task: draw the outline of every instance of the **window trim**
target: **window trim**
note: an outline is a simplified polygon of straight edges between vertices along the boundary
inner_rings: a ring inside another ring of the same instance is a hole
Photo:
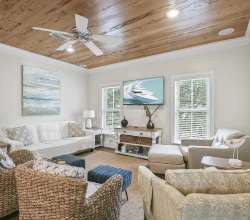
[[[175,131],[175,119],[176,121],[175,114],[175,81],[193,79],[197,79],[207,77],[209,77],[209,88],[210,92],[209,97],[209,106],[210,112],[209,116],[210,126],[209,132],[210,130],[210,135],[211,137],[214,136],[214,71],[204,71],[206,72],[186,73],[188,74],[173,75],[171,78],[171,143],[179,144],[181,143],[175,143],[175,137],[174,139]]]
[[[103,110],[102,108],[103,104],[102,93],[102,89],[105,87],[120,86],[120,101],[121,105],[120,110],[120,121],[122,120],[123,116],[123,98],[122,100],[123,95],[122,82],[114,82],[116,83],[100,84],[100,100],[101,98],[100,105],[100,114],[99,127],[104,128],[103,121],[103,114],[102,116]]]

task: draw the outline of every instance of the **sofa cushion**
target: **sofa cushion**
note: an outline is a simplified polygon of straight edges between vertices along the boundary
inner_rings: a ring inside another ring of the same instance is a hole
[[[153,145],[150,149],[148,155],[148,160],[151,162],[159,163],[174,164],[182,164],[184,163],[183,158],[183,156],[178,146],[174,145]]]
[[[42,155],[43,157],[50,158],[64,154],[69,154],[91,148],[93,147],[93,142],[91,138],[92,137],[87,136],[83,137],[79,137],[60,139],[47,142],[35,143],[31,145],[24,147],[24,149],[28,149],[28,150],[37,152],[37,153]]]
[[[45,123],[39,124],[37,125],[37,129],[39,140],[39,142],[45,142],[49,141],[56,140],[60,139],[60,128],[59,123],[55,123],[57,122],[53,123]]]
[[[61,121],[60,123],[59,121],[60,136],[63,140],[63,138],[67,138],[69,137],[68,135],[69,131],[68,126],[69,123],[75,123],[75,121]]]
[[[69,122],[68,125],[68,137],[81,137],[85,136],[85,132],[83,130],[83,124],[75,123],[73,123]]]
[[[8,135],[8,137],[12,140],[17,141],[23,143],[24,147],[25,146],[33,144],[33,140],[31,135],[27,127],[26,126],[22,126],[20,127],[10,128],[6,129],[6,131]]]
[[[225,170],[205,169],[207,170],[199,169],[193,169],[188,170],[166,170],[165,176],[166,182],[178,190],[184,195],[187,195],[191,193],[196,193],[217,194],[229,194],[246,193],[250,193],[250,170]]]
[[[61,165],[51,162],[44,160],[39,156],[37,156],[34,161],[33,168],[35,170],[47,173],[53,174],[59,176],[71,177],[76,178],[81,178],[85,179],[85,169],[81,167],[76,167],[68,165]]]
[[[39,141],[38,134],[37,133],[37,129],[35,124],[27,124],[29,125],[25,125],[29,131],[31,136],[32,136],[33,142],[34,143],[38,143]]]
[[[188,155],[189,151],[188,146],[180,146],[180,149],[185,161],[188,161]]]
[[[221,128],[219,129],[218,129],[217,133],[214,138],[212,145],[212,146],[217,147],[222,146],[225,140],[229,140],[241,138],[243,135],[244,137],[244,133],[240,131],[232,129],[225,128]]]

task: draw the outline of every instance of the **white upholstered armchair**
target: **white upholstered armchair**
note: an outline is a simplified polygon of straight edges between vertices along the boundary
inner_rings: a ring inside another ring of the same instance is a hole
[[[239,149],[239,160],[246,161],[250,162],[250,136],[246,136],[243,132],[237,130],[221,128],[222,129],[218,129],[217,134],[213,138],[209,139],[187,139],[181,140],[181,144],[180,148],[185,160],[187,163],[189,169],[196,169],[203,168],[201,161],[204,156],[211,156],[223,158],[232,158],[233,154],[233,150],[229,148],[223,144],[225,140],[240,139],[245,139],[244,143]]]

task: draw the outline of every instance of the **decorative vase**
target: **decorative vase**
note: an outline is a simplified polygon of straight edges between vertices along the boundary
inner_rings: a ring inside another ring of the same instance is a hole
[[[151,117],[149,117],[149,120],[147,124],[147,128],[149,129],[153,129],[154,127],[154,125],[152,121],[151,122]]]
[[[128,125],[128,121],[125,119],[125,115],[124,118],[121,122],[122,127],[126,127]]]

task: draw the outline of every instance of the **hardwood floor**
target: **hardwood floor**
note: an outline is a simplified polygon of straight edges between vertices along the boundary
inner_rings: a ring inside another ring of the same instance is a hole
[[[85,158],[86,164],[86,170],[87,172],[91,169],[95,167],[100,164],[104,164],[122,168],[127,169],[132,171],[132,184],[128,188],[128,194],[130,200],[126,201],[125,193],[123,193],[123,197],[121,215],[121,220],[143,220],[143,216],[142,199],[139,191],[137,178],[138,174],[138,166],[142,165],[147,166],[148,161],[143,159],[136,158],[128,156],[120,155],[114,153],[114,149],[101,147],[92,152],[88,152],[81,154],[77,155],[77,156]],[[19,220],[18,215],[19,214],[15,213],[10,216],[2,219],[15,220]]]

